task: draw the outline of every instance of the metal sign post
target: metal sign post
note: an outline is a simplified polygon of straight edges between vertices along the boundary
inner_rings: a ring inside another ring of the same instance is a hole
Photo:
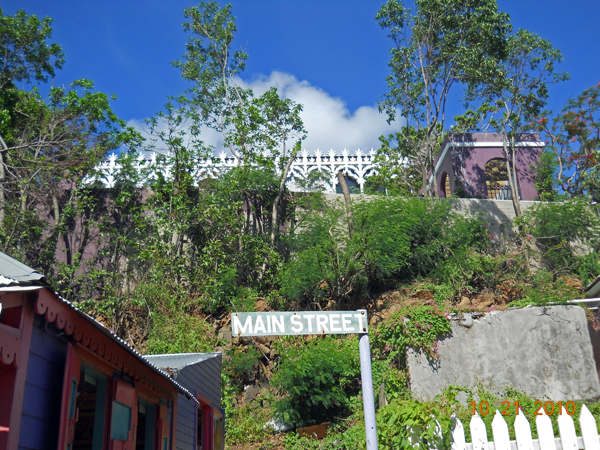
[[[361,370],[361,374],[363,397],[363,406],[365,421],[365,427],[367,450],[377,450],[378,447],[375,408],[371,361],[369,333],[359,333],[359,347]],[[364,313],[366,319],[367,314],[366,310],[359,310]]]
[[[368,332],[368,319],[366,309],[356,311],[333,311],[319,312],[314,311],[296,312],[270,312],[266,313],[246,312],[231,313],[232,337],[292,335],[341,334],[359,334],[359,344],[365,425],[367,450],[376,450],[378,449],[371,361],[370,344]]]

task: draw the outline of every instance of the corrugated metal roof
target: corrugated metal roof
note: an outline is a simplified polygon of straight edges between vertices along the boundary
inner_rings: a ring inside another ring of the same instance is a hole
[[[188,366],[213,358],[220,357],[222,353],[217,352],[215,353],[194,353],[172,354],[150,355],[145,355],[144,358],[158,367],[164,369],[180,370]]]
[[[123,347],[131,353],[138,359],[144,363],[160,375],[165,378],[174,385],[182,392],[194,400],[199,404],[194,394],[178,382],[169,376],[169,374],[156,365],[151,362],[146,360],[143,355],[132,347],[125,341],[102,324],[86,313],[80,310],[72,303],[62,297],[57,293],[53,291],[60,300],[76,311],[94,324],[98,328],[107,335],[114,341]]]
[[[45,287],[56,295],[58,299],[89,321],[115,342],[125,349],[144,364],[149,367],[155,372],[167,380],[188,397],[200,404],[195,395],[181,384],[169,376],[169,374],[145,358],[125,341],[102,324],[86,313],[78,309],[74,304],[62,297],[55,291],[47,285]],[[17,278],[10,281],[15,281],[15,285],[10,286],[17,290],[23,285],[27,285],[34,281],[45,281],[44,276],[34,270],[1,252],[0,253],[0,277],[7,279],[6,275]],[[23,276],[28,273],[30,276]],[[17,277],[22,278],[21,282]]]
[[[0,252],[0,285],[20,285],[31,284],[37,282],[45,282],[45,278],[42,274],[9,256]]]

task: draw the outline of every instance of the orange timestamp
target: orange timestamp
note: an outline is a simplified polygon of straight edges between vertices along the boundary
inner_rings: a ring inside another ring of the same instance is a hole
[[[540,416],[544,413],[551,416],[554,412],[555,405],[558,409],[559,416],[563,411],[563,403],[564,403],[566,412],[569,415],[574,415],[576,411],[576,404],[572,401],[565,402],[560,401],[555,403],[550,401],[544,403],[540,401],[536,401],[534,404],[537,408],[533,415]],[[515,415],[518,415],[521,410],[518,401],[512,403],[508,401],[502,401],[502,407],[505,408],[501,411],[501,415],[511,415],[512,407],[514,406]],[[477,411],[481,415],[487,415],[490,411],[490,407],[488,401],[483,401],[479,402],[479,412],[477,409],[477,403],[474,401],[469,404],[473,409],[473,415],[477,414]],[[542,410],[543,408],[543,412],[539,412]]]

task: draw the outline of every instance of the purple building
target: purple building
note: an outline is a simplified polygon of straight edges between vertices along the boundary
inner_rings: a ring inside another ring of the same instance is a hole
[[[434,162],[434,173],[429,175],[429,183],[433,183],[433,176],[436,176],[439,194],[441,198],[456,196],[460,197],[502,200],[512,199],[508,179],[505,155],[503,150],[502,135],[494,133],[467,133],[465,134],[451,134],[446,137]],[[544,146],[537,133],[518,134],[516,144],[516,160],[518,188],[521,200],[533,200],[537,198],[538,194],[535,188],[532,164],[537,163]]]

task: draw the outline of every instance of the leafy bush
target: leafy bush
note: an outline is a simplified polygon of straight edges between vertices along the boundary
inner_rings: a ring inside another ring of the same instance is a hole
[[[359,370],[359,353],[356,339],[336,339],[328,337],[323,339],[312,340],[299,347],[289,347],[281,358],[278,370],[272,381],[272,385],[280,392],[281,396],[276,402],[276,417],[296,427],[329,421],[342,414],[349,404],[349,397],[356,392]]]
[[[202,319],[181,313],[172,316],[160,315],[153,316],[153,326],[147,344],[147,349],[149,354],[192,353],[199,352],[213,352],[218,344],[218,338],[210,325]]]
[[[555,278],[554,274],[545,270],[538,270],[531,275],[522,289],[522,298],[510,304],[514,307],[523,307],[529,305],[562,304],[576,297],[578,292],[577,288],[565,286],[564,278]]]
[[[581,256],[585,253],[595,253],[597,262],[597,254],[600,249],[600,220],[587,203],[579,200],[574,200],[565,202],[551,203],[537,203],[525,211],[522,217],[515,220],[523,236],[532,236],[545,262],[554,272],[563,273],[576,272],[582,263]]]
[[[242,348],[234,348],[228,352],[224,369],[237,381],[243,381],[244,376],[252,372],[258,363],[260,356],[259,352],[253,347],[251,346],[246,349]]]
[[[395,366],[402,369],[406,367],[406,350],[409,346],[416,350],[420,350],[432,358],[438,357],[437,351],[438,345],[437,339],[451,330],[450,322],[444,313],[438,310],[436,306],[414,306],[405,307],[394,315],[390,321],[382,323],[373,334],[373,345],[377,350],[377,354],[382,360],[381,356]]]
[[[469,282],[476,270],[467,271],[461,265],[466,255],[485,250],[489,245],[489,236],[482,223],[475,218],[465,218],[451,211],[449,203],[409,198],[378,196],[367,200],[354,199],[351,211],[353,234],[348,233],[347,217],[342,204],[323,203],[315,206],[305,214],[303,226],[290,240],[291,259],[281,273],[282,294],[293,300],[331,298],[339,305],[350,300],[359,299],[371,289],[430,274],[442,281],[450,283],[455,289]],[[486,272],[483,266],[478,273]]]
[[[320,440],[305,437],[299,438],[297,433],[292,432],[286,434],[284,441],[286,450],[363,450],[366,448],[364,423],[360,423],[344,430],[343,425],[335,424],[330,427],[326,437]]]
[[[541,153],[538,163],[532,164],[532,168],[534,176],[534,181],[539,200],[546,201],[556,201],[557,197],[558,197],[556,189],[555,173],[557,169],[557,163],[554,154],[548,150]]]
[[[445,448],[444,442],[440,442],[435,433],[437,428],[436,419],[440,422],[443,431],[447,431],[450,425],[450,417],[452,412],[446,405],[435,402],[420,402],[413,400],[394,400],[386,407],[380,410],[377,417],[378,441],[380,450],[408,450],[413,449],[415,444],[420,441],[428,448]],[[446,432],[444,438],[449,434]]]

